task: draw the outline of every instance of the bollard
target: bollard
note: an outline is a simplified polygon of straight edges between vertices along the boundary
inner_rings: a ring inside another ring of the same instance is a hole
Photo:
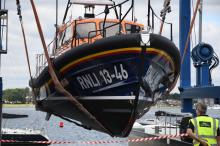
[[[64,127],[64,123],[62,122],[60,122],[59,125],[60,128],[63,128]]]

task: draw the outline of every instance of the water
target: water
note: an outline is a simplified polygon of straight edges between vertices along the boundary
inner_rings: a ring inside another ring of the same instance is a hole
[[[51,118],[49,121],[45,121],[46,114],[44,112],[36,111],[35,112],[35,108],[27,107],[29,108],[5,108],[4,107],[3,112],[7,113],[26,114],[28,115],[28,118],[12,119],[3,119],[2,125],[3,127],[12,128],[16,128],[23,129],[28,128],[37,130],[41,130],[48,136],[50,140],[63,141],[84,141],[115,140],[125,140],[128,138],[113,138],[109,135],[92,130],[87,130],[83,128],[76,126],[72,123],[67,122],[60,118],[59,117],[51,116]],[[127,143],[119,143],[121,144],[117,144],[117,146],[126,146],[129,144]],[[64,127],[62,128],[59,127],[59,122],[61,122],[61,120],[64,124]],[[70,144],[66,144],[64,145],[55,145],[58,146],[71,146]],[[108,146],[116,146],[116,144],[108,144]],[[74,144],[74,146],[82,146],[82,144],[81,145],[77,144]],[[87,146],[89,145],[84,144],[83,145]]]
[[[42,112],[38,111],[35,111],[35,108],[29,107],[26,108],[5,108],[4,107],[3,112],[7,113],[26,114],[28,115],[28,118],[12,119],[3,119],[2,126],[6,128],[20,128],[24,129],[26,128],[38,130],[42,130],[44,134],[48,136],[50,140],[65,141],[84,141],[115,140],[125,140],[128,138],[112,138],[111,136],[92,130],[90,131],[80,127],[76,126],[72,123],[65,121],[58,117],[52,116],[50,120],[45,122],[45,118],[46,114]],[[180,108],[179,108],[173,107],[175,108],[165,108],[161,109],[153,108],[145,115],[139,120],[143,120],[147,118],[153,118],[154,116],[155,111],[161,110],[165,110],[169,112],[176,113],[180,113]],[[208,114],[214,117],[220,117],[220,110],[208,110]],[[111,146],[126,146],[129,144],[127,143],[120,143],[118,144],[106,144],[104,145]],[[59,127],[59,122],[62,122],[60,121],[64,122],[64,127],[62,128]],[[60,146],[71,146],[70,144],[66,144],[64,145],[57,145]],[[78,144],[74,144],[74,146],[81,146],[82,144],[80,145]],[[84,145],[86,146],[86,144],[83,144]],[[98,144],[101,145],[103,144]]]

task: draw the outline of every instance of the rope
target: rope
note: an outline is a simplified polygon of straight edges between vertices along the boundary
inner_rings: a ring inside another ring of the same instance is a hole
[[[18,0],[16,0],[17,8],[17,14],[19,17],[20,25],[22,30],[23,40],[25,48],[26,59],[28,64],[29,75],[30,77],[31,83],[33,86],[33,81],[30,65],[29,54],[27,44],[26,37],[24,29],[22,17],[21,12],[21,8],[20,1]],[[32,94],[35,95],[34,89],[32,86]]]
[[[36,23],[43,47],[45,55],[48,65],[48,70],[51,77],[54,83],[55,89],[56,89],[61,93],[67,97],[69,98],[70,102],[71,102],[84,114],[94,121],[100,128],[103,131],[110,134],[112,133],[106,129],[96,118],[83,107],[82,104],[81,104],[67,91],[66,90],[62,85],[58,79],[56,73],[55,73],[53,64],[52,64],[48,53],[46,44],[44,38],[43,31],[42,31],[40,22],[38,16],[36,8],[33,0],[30,0],[31,4],[34,14]]]
[[[196,29],[195,26],[193,32],[194,30],[194,36],[195,44],[197,44],[197,38],[196,33]],[[192,9],[194,13],[194,0],[192,0]],[[193,38],[193,37],[192,36],[192,38]],[[193,44],[193,46],[194,46],[194,45]]]
[[[159,34],[161,35],[162,33],[164,24],[165,18],[163,18],[161,22]]]
[[[193,26],[195,22],[196,15],[199,7],[200,1],[201,0],[197,0],[196,7],[195,11],[194,12],[192,20],[190,24],[190,29],[188,33],[187,39],[185,45],[183,56],[181,60],[181,66],[183,63],[185,58],[186,52],[188,48],[188,45],[190,38],[192,32]],[[172,91],[176,84],[178,80],[177,79],[179,78],[176,78],[176,80],[172,86],[169,91]],[[180,75],[179,73],[178,76]]]
[[[194,23],[195,23],[195,20],[198,9],[199,8],[200,0],[197,0],[196,7],[195,11],[194,11],[192,20],[190,24],[190,27],[187,38],[185,45],[184,52],[182,57],[181,64],[183,64],[185,58],[186,52],[188,48],[188,45],[190,38]]]
[[[172,0],[164,0],[164,7],[162,11],[161,12],[161,16],[162,18],[160,28],[159,34],[161,35],[163,30],[164,22],[165,24],[166,14],[168,13],[172,10],[171,9],[169,5],[170,5],[170,1]]]
[[[125,143],[133,143],[142,142],[153,141],[165,139],[169,139],[173,138],[182,137],[188,136],[188,134],[184,133],[183,134],[169,135],[164,135],[152,137],[142,138],[134,138],[122,140],[108,140],[92,141],[57,141],[53,140],[45,141],[24,141],[8,140],[0,140],[0,142],[5,143],[20,143],[25,142],[25,143],[42,144],[75,144],[82,145],[87,144],[91,145],[104,144],[108,144]]]

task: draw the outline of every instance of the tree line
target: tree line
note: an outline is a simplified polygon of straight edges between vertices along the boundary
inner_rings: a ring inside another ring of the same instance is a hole
[[[167,99],[180,100],[180,94],[178,93],[172,93],[168,95],[163,98],[165,101]]]
[[[8,89],[3,90],[3,102],[6,103],[26,103],[31,101],[31,95],[30,90],[27,86],[26,88],[22,88]]]

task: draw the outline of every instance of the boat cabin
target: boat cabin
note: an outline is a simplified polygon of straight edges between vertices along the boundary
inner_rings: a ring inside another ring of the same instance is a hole
[[[53,47],[54,52],[53,50],[55,56],[60,54],[71,48],[72,48],[76,47],[85,43],[92,43],[101,38],[113,36],[121,34],[125,34],[138,33],[142,30],[144,26],[142,24],[136,23],[132,21],[122,21],[120,24],[119,20],[115,19],[105,19],[107,20],[101,19],[95,19],[97,18],[91,19],[84,19],[78,18],[80,19],[75,20],[70,23],[65,24],[63,25],[58,28],[58,33],[57,37],[58,41],[57,40],[58,46],[56,50],[55,46],[55,42],[54,40]]]

